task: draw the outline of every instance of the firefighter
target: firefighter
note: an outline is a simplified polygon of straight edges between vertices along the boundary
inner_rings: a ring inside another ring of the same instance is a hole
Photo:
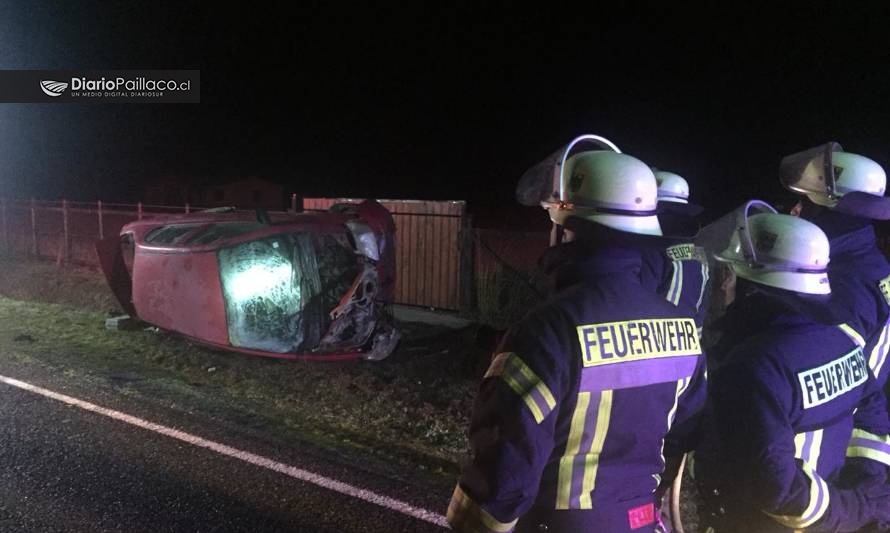
[[[645,242],[661,233],[656,214],[657,185],[651,169],[639,160],[610,148],[574,152],[571,143],[555,166],[558,184],[546,182],[553,169],[545,166],[539,187],[522,178],[518,198],[543,201],[553,222],[563,228],[568,241],[550,249],[542,261],[555,277],[557,294],[509,330],[480,385],[469,430],[471,453],[448,508],[448,521],[457,532],[539,531],[616,533],[656,530],[655,491],[664,466],[664,454],[679,455],[683,450],[664,449],[675,444],[702,407],[706,388],[704,362],[693,318],[641,284],[639,274]]]
[[[662,230],[665,235],[684,237],[692,237],[697,233],[698,229],[696,218],[703,211],[702,207],[689,201],[690,189],[687,180],[677,174],[652,168],[658,184],[658,198],[659,220]]]
[[[697,217],[703,210],[701,206],[689,202],[690,190],[687,180],[677,174],[652,168],[657,184],[658,213],[659,223],[665,236],[656,246],[643,255],[641,278],[644,286],[651,287],[670,302],[694,317],[698,335],[701,340],[708,300],[709,266],[704,250],[692,242],[698,231]],[[667,456],[665,469],[656,499],[661,501],[660,516],[662,524],[677,523],[680,517],[677,504],[680,491],[680,479],[684,458]]]
[[[674,173],[654,169],[658,190],[658,218],[665,237],[656,247],[645,254],[641,273],[644,285],[654,286],[655,290],[675,305],[688,307],[694,315],[699,336],[705,319],[709,273],[708,263],[703,249],[694,245],[692,241],[698,230],[696,218],[702,211],[701,207],[689,202],[689,186],[685,179]]]
[[[703,444],[696,452],[696,481],[703,497],[702,530],[719,533],[746,532],[770,533],[803,530],[817,532],[856,531],[871,524],[890,522],[890,486],[884,484],[888,467],[881,460],[890,457],[889,427],[884,400],[868,368],[861,336],[849,325],[837,322],[840,315],[832,306],[827,271],[830,247],[827,237],[814,223],[788,215],[778,214],[766,204],[752,202],[715,225],[727,228],[726,247],[714,249],[717,259],[728,264],[737,277],[737,295],[719,324],[725,331],[720,343],[710,351],[723,363],[710,373],[710,401]]]
[[[877,246],[872,219],[890,219],[890,198],[883,197],[886,187],[886,175],[884,169],[872,160],[857,154],[840,151],[841,147],[835,142],[783,158],[781,166],[781,181],[789,189],[804,196],[799,205],[800,216],[818,225],[828,236],[831,247],[831,260],[829,272],[835,304],[853,315],[853,326],[864,335],[867,344],[865,352],[871,369],[880,386],[886,383],[890,367],[886,362],[890,348],[890,265]]]

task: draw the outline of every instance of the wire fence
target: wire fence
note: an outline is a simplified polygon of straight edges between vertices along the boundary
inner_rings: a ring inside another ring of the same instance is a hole
[[[43,259],[50,259],[62,264],[99,265],[93,247],[95,241],[111,235],[117,235],[125,224],[137,220],[158,215],[184,213],[200,210],[205,208],[188,204],[181,206],[167,206],[138,203],[130,204],[95,202],[84,202],[32,200],[27,201],[0,199],[0,244],[7,254],[24,254]]]

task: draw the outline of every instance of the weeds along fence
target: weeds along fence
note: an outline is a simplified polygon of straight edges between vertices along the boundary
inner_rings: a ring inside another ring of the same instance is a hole
[[[537,266],[538,259],[549,245],[549,234],[485,229],[474,229],[474,279],[475,310],[479,321],[501,330],[523,317],[530,309],[542,302],[547,291],[543,277]]]
[[[397,303],[455,311],[496,327],[504,327],[519,318],[542,299],[534,287],[541,282],[536,273],[536,259],[547,248],[548,234],[542,234],[472,228],[463,202],[382,201],[393,213],[397,228]],[[37,258],[63,265],[99,266],[93,245],[97,239],[119,234],[124,224],[147,217],[198,211],[205,207],[187,205],[175,206],[58,201],[13,201],[0,198],[0,252],[8,255]],[[339,199],[307,199],[306,209],[325,209]]]

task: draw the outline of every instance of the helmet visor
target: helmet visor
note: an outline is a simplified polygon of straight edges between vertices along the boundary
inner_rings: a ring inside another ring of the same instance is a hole
[[[832,159],[833,152],[842,151],[841,144],[834,142],[828,143],[793,154],[786,156],[781,160],[779,169],[780,181],[784,187],[797,193],[823,195],[829,198],[834,198],[836,192],[835,183],[836,175]]]
[[[705,249],[709,254],[719,259],[737,260],[752,263],[756,263],[756,255],[754,245],[748,227],[748,220],[750,216],[760,213],[776,213],[775,209],[767,203],[759,200],[750,200],[741,206],[701,229],[693,242]],[[734,238],[737,234],[737,244]]]
[[[566,160],[573,155],[580,152],[592,150],[608,150],[621,153],[616,145],[603,137],[595,135],[583,135],[574,139],[568,144],[557,150],[545,159],[532,167],[522,175],[516,189],[516,199],[520,204],[528,206],[540,206],[542,202],[557,200],[565,200],[565,193],[564,189],[565,179],[561,172]]]

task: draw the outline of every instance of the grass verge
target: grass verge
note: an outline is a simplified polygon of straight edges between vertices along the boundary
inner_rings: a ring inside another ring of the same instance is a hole
[[[422,468],[453,480],[466,447],[466,430],[476,384],[474,373],[477,361],[486,357],[473,348],[472,333],[418,324],[400,324],[404,337],[396,353],[383,362],[326,363],[283,361],[209,350],[175,335],[148,330],[112,331],[103,327],[108,311],[117,307],[99,272],[81,268],[59,269],[53,264],[0,259],[0,345],[0,355],[34,360],[64,372],[82,373],[114,380],[117,375],[136,376],[142,387],[190,397],[196,401],[213,396],[216,401],[224,401],[252,420],[261,420],[275,431],[286,432],[327,445],[344,445]]]

